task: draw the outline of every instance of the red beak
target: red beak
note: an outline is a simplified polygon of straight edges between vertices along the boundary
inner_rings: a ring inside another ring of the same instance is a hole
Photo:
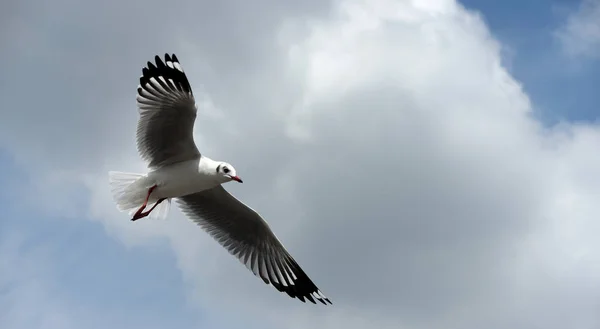
[[[240,177],[236,176],[232,176],[231,179],[236,181],[240,183],[243,183],[242,179]]]

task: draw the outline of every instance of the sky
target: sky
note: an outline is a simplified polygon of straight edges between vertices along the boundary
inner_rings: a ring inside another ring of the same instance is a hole
[[[219,1],[159,1],[99,2],[15,0],[0,3],[0,282],[0,327],[8,329],[143,328],[332,328],[456,329],[495,328],[600,328],[600,244],[598,240],[600,204],[600,131],[597,87],[600,77],[600,0],[553,0],[451,0]],[[264,284],[173,206],[167,219],[132,222],[111,201],[107,171],[146,171],[135,147],[135,89],[145,62],[165,53],[176,53],[191,82],[199,109],[194,135],[201,153],[233,164],[245,184],[226,184],[226,189],[262,214],[285,246],[333,305],[304,304]]]

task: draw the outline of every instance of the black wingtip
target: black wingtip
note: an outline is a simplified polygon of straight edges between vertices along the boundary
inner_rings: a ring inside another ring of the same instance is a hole
[[[155,61],[157,68],[162,68],[166,67],[166,66],[162,60],[157,54],[155,57]]]
[[[159,55],[155,55],[154,58],[155,63],[148,61],[146,67],[142,68],[142,75],[140,78],[140,84],[144,89],[151,79],[155,78],[160,85],[164,88],[168,88],[180,92],[186,92],[192,94],[191,86],[181,66],[174,53],[172,56],[165,52],[165,61],[163,61]],[[161,76],[164,80],[159,79]]]
[[[291,286],[285,287],[286,292],[293,298],[297,298],[304,302],[306,298],[314,304],[317,304],[315,300],[319,300],[322,304],[327,305],[327,303],[331,304],[330,300],[324,295],[301,268],[298,264],[289,254],[285,261],[293,273],[296,278]]]

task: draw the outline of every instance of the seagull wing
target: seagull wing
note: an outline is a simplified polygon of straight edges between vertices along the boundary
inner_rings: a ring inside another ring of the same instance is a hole
[[[137,89],[137,103],[140,115],[137,126],[137,146],[140,156],[149,163],[149,167],[155,168],[183,161],[196,159],[200,157],[200,153],[195,144],[193,137],[193,128],[196,117],[197,108],[190,84],[175,54],[171,56],[166,54],[164,63],[159,56],[155,56],[155,64],[148,62],[146,67],[142,69],[142,75],[140,79],[140,84]]]
[[[288,252],[272,231],[267,223],[258,213],[235,198],[220,185],[211,189],[181,197],[177,201],[184,214],[200,226],[257,276],[261,278],[265,283],[273,285],[277,290],[287,293],[290,297],[300,299],[303,303],[306,299],[316,304],[315,299],[324,304],[331,303],[329,299],[323,295]]]

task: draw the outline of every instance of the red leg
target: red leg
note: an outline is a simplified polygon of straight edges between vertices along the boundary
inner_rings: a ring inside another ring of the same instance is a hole
[[[147,212],[143,213],[146,216],[152,212],[160,203],[166,199],[167,198],[162,198],[158,200]]]
[[[157,186],[158,185],[153,185],[155,186],[150,187],[148,191],[147,195],[144,202],[141,207],[137,210],[132,219],[132,221],[133,221],[144,217],[148,215],[142,216],[143,212],[143,211],[147,205],[149,199],[151,194],[153,191]]]
[[[159,204],[167,198],[160,198],[148,211],[144,212],[140,212],[140,214],[136,217],[132,218],[132,221],[148,216],[156,207]]]

